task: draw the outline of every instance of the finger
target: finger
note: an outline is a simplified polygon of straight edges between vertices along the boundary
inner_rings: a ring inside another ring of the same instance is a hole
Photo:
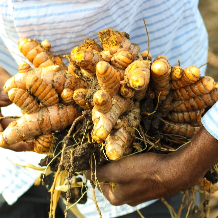
[[[137,170],[136,166],[138,166],[138,163],[144,161],[144,154],[138,154],[136,155],[129,156],[121,159],[120,160],[105,164],[105,165],[98,166],[96,171],[97,173],[96,175],[98,180],[101,181],[106,181],[118,183],[126,183],[133,179],[133,176],[131,175],[135,175]],[[87,174],[88,177],[86,178],[90,179],[90,171],[88,171]]]
[[[144,154],[138,154],[136,155],[135,155],[124,157],[121,159],[117,161],[110,163],[106,164],[102,167],[98,167],[97,170],[97,176],[100,181],[108,181],[118,183],[127,183],[134,179],[135,175],[138,175],[137,172],[140,174],[140,170],[138,167],[140,162],[143,167],[144,160],[145,162]]]
[[[110,181],[108,182],[113,182],[117,183],[120,182],[120,173],[121,168],[119,167],[119,163],[115,162],[111,162],[113,163],[104,164],[106,165],[97,166],[96,173],[96,175],[92,175],[92,179],[91,176],[91,170],[87,170],[86,174],[86,178],[90,180],[95,180],[95,176],[99,182]]]
[[[11,78],[11,76],[5,69],[0,66],[0,106],[6,106],[12,103],[11,102],[9,99],[7,94],[3,91],[3,87],[6,81],[10,78]]]
[[[1,120],[1,124],[4,130],[12,121],[14,121],[17,119],[5,118]]]
[[[34,147],[35,146],[31,143],[30,145],[30,143],[26,143],[22,141],[22,142],[17,143],[12,145],[6,146],[8,145],[2,145],[1,147],[15,151],[19,152],[20,151],[33,151]]]
[[[12,103],[9,98],[7,94],[2,90],[0,90],[0,106],[7,106],[11,104]]]
[[[100,184],[99,183],[98,188],[103,194],[112,205],[119,206],[119,205],[126,204],[126,200],[124,195],[123,197],[123,193],[118,190],[120,189],[116,187],[112,188],[113,187],[109,184]]]
[[[116,206],[120,205],[127,204],[131,206],[135,206],[141,203],[145,202],[145,201],[142,194],[141,193],[137,193],[133,194],[135,192],[130,192],[131,187],[127,184],[116,184],[115,188],[108,184],[101,184],[99,189],[102,190],[102,191],[104,195],[112,205],[116,205]]]
[[[130,193],[130,189],[129,185],[125,184],[117,184],[115,185],[117,186],[113,187],[109,184],[100,184],[99,183],[98,188],[112,205],[119,206],[119,205],[128,204],[132,206],[136,206],[137,205],[144,202],[143,198],[142,201],[139,196],[140,196],[140,193],[133,195],[131,191]]]

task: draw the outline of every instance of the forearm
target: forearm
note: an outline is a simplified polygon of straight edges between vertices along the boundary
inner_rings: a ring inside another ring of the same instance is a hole
[[[166,192],[170,194],[181,190],[185,190],[195,185],[202,179],[205,174],[210,168],[211,166],[217,162],[218,158],[218,141],[212,136],[207,131],[204,127],[201,127],[197,134],[191,139],[191,142],[185,145],[177,151],[168,155],[164,157],[161,161],[167,164],[163,170],[165,171],[164,174],[168,176],[165,179],[165,184]]]

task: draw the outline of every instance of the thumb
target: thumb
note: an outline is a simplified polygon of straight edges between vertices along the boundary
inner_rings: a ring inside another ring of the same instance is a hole
[[[11,104],[12,103],[9,98],[7,94],[1,89],[0,90],[0,106],[7,106]]]
[[[27,143],[22,141],[20,142],[19,142],[15,144],[7,146],[6,144],[1,144],[0,147],[11,150],[18,152],[21,151],[33,151],[34,149],[34,144],[32,143]]]
[[[6,81],[10,78],[11,78],[11,76],[5,69],[0,66],[0,106],[6,106],[11,104],[11,102],[8,96],[3,90],[4,85]]]

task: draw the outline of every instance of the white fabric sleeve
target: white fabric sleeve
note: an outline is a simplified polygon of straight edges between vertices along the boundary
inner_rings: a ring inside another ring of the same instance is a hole
[[[212,136],[218,140],[218,102],[216,102],[206,113],[203,117],[201,121],[202,121],[202,123],[205,128]]]

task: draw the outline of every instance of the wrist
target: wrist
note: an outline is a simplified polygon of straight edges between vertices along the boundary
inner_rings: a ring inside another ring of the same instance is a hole
[[[176,151],[167,155],[166,156],[163,162],[168,165],[166,167],[165,165],[167,177],[166,179],[166,175],[163,180],[165,181],[166,189],[171,190],[172,194],[178,191],[186,190],[195,185],[199,183],[199,181],[203,178],[207,171],[211,168],[213,164],[217,163],[218,151],[218,141],[212,136],[207,131],[203,126],[200,129],[191,140],[190,143],[186,144]]]

